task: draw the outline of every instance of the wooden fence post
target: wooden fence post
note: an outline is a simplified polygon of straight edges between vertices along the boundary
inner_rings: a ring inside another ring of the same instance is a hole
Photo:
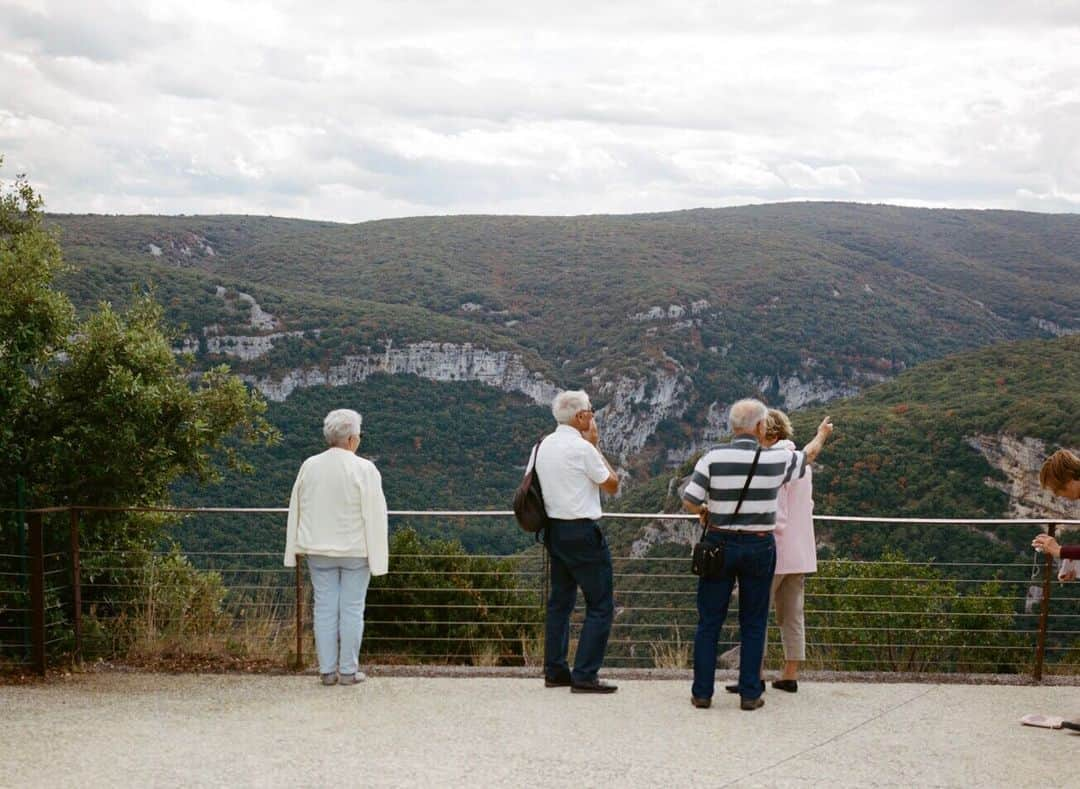
[[[294,670],[300,670],[303,666],[303,588],[302,559],[298,556],[296,560],[295,577],[295,624],[296,630],[295,661]]]
[[[70,527],[69,531],[70,549],[73,617],[72,618],[75,645],[74,650],[74,658],[77,662],[81,662],[83,657],[82,646],[82,609],[81,586],[80,533],[80,511],[76,508],[72,508],[70,512]]]

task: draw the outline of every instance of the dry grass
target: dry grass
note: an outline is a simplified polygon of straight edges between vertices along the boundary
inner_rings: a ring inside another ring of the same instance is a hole
[[[181,599],[170,594],[170,588],[159,583],[151,576],[145,588],[144,597],[134,606],[130,615],[117,620],[110,629],[115,633],[113,651],[125,653],[134,662],[173,661],[194,658],[227,662],[253,661],[293,668],[303,668],[310,664],[314,654],[313,639],[309,631],[303,635],[304,665],[296,666],[296,638],[295,609],[292,602],[282,600],[279,589],[267,586],[240,600],[227,600],[223,588]]]
[[[653,657],[654,667],[664,669],[683,669],[691,666],[691,653],[692,643],[682,640],[679,627],[674,627],[674,641],[656,642],[650,645]]]
[[[479,667],[494,667],[502,664],[502,653],[498,642],[478,642],[473,646],[472,653],[472,665]]]

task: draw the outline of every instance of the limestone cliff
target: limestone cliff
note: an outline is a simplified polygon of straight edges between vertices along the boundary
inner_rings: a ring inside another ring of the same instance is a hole
[[[681,417],[688,405],[687,395],[692,383],[679,366],[672,364],[672,369],[665,368],[654,370],[648,378],[631,378],[623,376],[606,381],[594,376],[599,395],[610,398],[608,403],[597,412],[597,421],[601,431],[604,450],[613,453],[621,464],[626,464],[629,459],[641,450],[663,419]]]
[[[279,378],[243,376],[269,400],[283,401],[297,388],[323,385],[340,386],[361,382],[376,373],[397,374],[413,374],[433,381],[478,381],[504,391],[523,393],[541,405],[548,406],[558,389],[540,373],[530,371],[519,354],[463,344],[428,342],[415,343],[396,348],[389,341],[384,351],[344,356],[340,363],[324,368],[299,368],[288,371]]]
[[[1039,472],[1045,459],[1050,453],[1044,441],[1028,437],[1018,438],[1007,435],[993,435],[979,434],[968,439],[968,443],[982,453],[990,464],[1005,473],[1006,481],[986,478],[986,484],[1003,491],[1009,496],[1009,517],[1022,518],[1043,518],[1080,519],[1080,502],[1073,502],[1054,496],[1039,486]]]

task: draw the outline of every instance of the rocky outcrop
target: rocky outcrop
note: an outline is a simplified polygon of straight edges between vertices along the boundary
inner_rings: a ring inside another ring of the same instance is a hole
[[[629,550],[630,558],[640,558],[648,556],[654,547],[661,544],[677,544],[691,546],[697,541],[701,530],[699,523],[696,519],[672,519],[652,520],[642,529],[638,538],[634,540]]]
[[[593,377],[600,396],[609,398],[608,403],[595,414],[602,438],[602,448],[616,456],[620,464],[625,464],[631,457],[642,449],[661,421],[668,418],[679,418],[685,411],[688,404],[687,395],[692,383],[677,363],[669,359],[668,363],[672,369],[662,368],[653,371],[649,377],[633,378],[622,376],[606,381]]]
[[[1069,336],[1076,334],[1080,334],[1080,328],[1071,328],[1063,327],[1053,321],[1032,317],[1030,320],[1041,330],[1057,337]]]
[[[190,232],[156,238],[145,245],[145,252],[155,258],[162,259],[174,265],[183,266],[193,265],[199,258],[208,258],[216,256],[216,252],[207,238],[199,234]]]
[[[836,399],[854,396],[860,391],[856,384],[825,380],[821,375],[804,381],[797,373],[785,376],[764,376],[753,382],[762,393],[772,391],[775,384],[780,406],[786,410],[795,410],[813,404],[825,403]]]
[[[289,331],[270,334],[249,336],[245,335],[220,335],[208,336],[206,340],[206,349],[208,353],[224,355],[247,361],[252,361],[270,352],[279,340],[289,337],[302,337],[306,333],[302,331]]]
[[[257,331],[272,331],[283,327],[283,323],[277,317],[263,309],[251,295],[243,292],[237,292],[235,298],[249,308],[249,316],[248,323],[251,328]],[[224,286],[216,286],[216,295],[223,300],[229,301],[229,292]]]
[[[629,553],[631,557],[639,558],[647,556],[655,546],[662,544],[675,544],[692,546],[699,537],[701,528],[697,518],[660,518],[648,522],[641,529],[638,536],[631,545]],[[689,476],[682,479],[672,478],[669,482],[667,496],[668,500],[681,498],[681,493],[689,480]]]
[[[247,380],[269,400],[284,401],[296,388],[315,386],[342,386],[365,381],[372,373],[411,374],[434,381],[477,381],[505,391],[523,393],[541,405],[548,406],[559,389],[540,373],[528,370],[520,355],[505,351],[495,351],[469,344],[422,342],[395,348],[389,342],[385,351],[345,356],[341,363],[324,368],[300,368],[289,371],[280,378],[245,376]]]
[[[689,306],[677,304],[671,304],[666,307],[660,306],[652,306],[645,311],[634,313],[628,316],[631,322],[644,322],[668,320],[678,320],[690,315],[696,316],[705,312],[710,306],[710,302],[703,299],[692,302]]]
[[[682,447],[669,449],[667,453],[668,466],[678,466],[702,452],[706,449],[721,442],[727,432],[727,420],[730,407],[715,401],[707,409],[705,423],[700,432],[699,437],[689,444]]]
[[[1005,474],[1006,480],[987,478],[985,483],[1004,492],[1009,496],[1009,518],[1041,518],[1080,519],[1080,502],[1072,502],[1045,491],[1039,486],[1039,471],[1049,453],[1043,440],[1028,437],[1016,438],[1012,436],[980,434],[967,439],[968,443],[983,454],[990,464]]]

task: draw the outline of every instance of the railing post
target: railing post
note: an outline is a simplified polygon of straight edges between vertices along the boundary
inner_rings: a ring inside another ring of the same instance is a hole
[[[42,515],[39,511],[28,514],[28,546],[30,558],[30,579],[32,662],[35,672],[42,676],[46,675],[45,627],[44,547],[43,536]]]
[[[303,666],[303,590],[302,561],[301,557],[297,556],[295,571],[295,624],[296,628],[295,661],[294,670],[300,670]]]
[[[542,613],[546,612],[546,608],[547,602],[550,592],[549,588],[550,576],[549,553],[546,544],[542,546],[541,583],[540,609]]]
[[[16,476],[16,529],[18,537],[19,571],[21,575],[19,580],[23,589],[29,588],[29,572],[27,560],[26,508],[26,492],[25,480],[20,476]],[[31,655],[30,624],[30,619],[27,614],[24,618],[24,626],[21,633],[22,637],[24,657],[28,659]]]
[[[1037,682],[1041,682],[1043,677],[1050,597],[1051,593],[1051,578],[1053,563],[1053,557],[1045,553],[1042,589],[1036,657],[1033,673],[1033,679]],[[1048,524],[1047,534],[1053,538],[1056,534],[1056,524]]]
[[[74,650],[74,657],[77,662],[82,662],[82,609],[81,586],[80,537],[80,511],[73,507],[70,511],[70,526],[69,535],[70,543],[73,623],[75,645]]]

